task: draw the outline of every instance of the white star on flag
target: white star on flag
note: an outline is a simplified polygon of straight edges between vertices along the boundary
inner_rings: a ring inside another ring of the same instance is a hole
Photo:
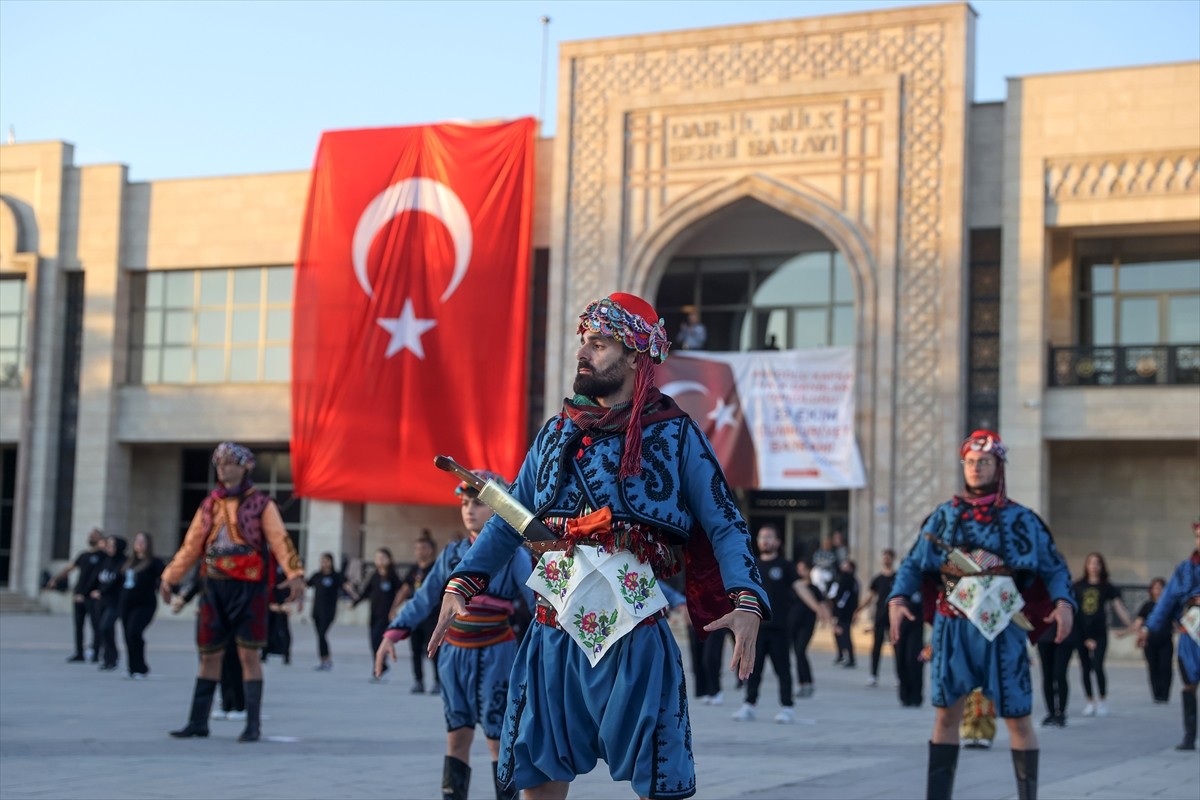
[[[389,358],[404,349],[410,350],[420,359],[424,360],[424,352],[421,340],[422,335],[437,325],[437,321],[417,318],[413,309],[412,299],[407,299],[399,318],[378,318],[377,323],[392,335],[384,357]]]
[[[737,402],[726,405],[724,398],[718,397],[714,409],[707,415],[707,419],[716,421],[715,431],[719,431],[724,427],[736,425],[736,417],[738,406]]]

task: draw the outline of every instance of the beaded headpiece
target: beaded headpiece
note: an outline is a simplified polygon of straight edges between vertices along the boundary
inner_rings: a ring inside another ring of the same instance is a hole
[[[255,465],[255,458],[253,452],[247,447],[231,442],[226,441],[218,445],[215,449],[212,456],[212,462],[215,467],[220,460],[227,457],[231,458],[239,465],[249,470],[253,469]]]
[[[667,339],[665,323],[649,303],[637,296],[625,293],[615,293],[591,303],[580,317],[577,333],[582,334],[588,331],[619,340],[629,349],[648,354],[654,362],[661,363],[665,360],[671,343]]]
[[[993,455],[1002,462],[1006,462],[1007,450],[996,432],[985,429],[981,429],[973,432],[965,439],[960,447],[960,457],[965,455],[969,452],[981,452]]]

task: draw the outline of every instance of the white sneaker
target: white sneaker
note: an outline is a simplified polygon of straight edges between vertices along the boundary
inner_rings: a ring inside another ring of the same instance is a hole
[[[723,691],[719,691],[716,694],[706,698],[706,703],[713,706],[719,706],[723,705]]]
[[[230,721],[244,721],[247,717],[247,712],[243,710],[235,710],[227,712],[226,719]]]
[[[749,703],[745,703],[739,710],[732,715],[732,719],[736,721],[753,721],[755,718],[755,707]]]
[[[866,682],[866,686],[870,687],[874,687],[878,685],[878,679],[874,676],[869,676]]]
[[[792,724],[795,720],[794,710],[790,707],[784,707],[775,715],[774,720],[776,723],[783,724]]]
[[[1082,716],[1088,717],[1095,716],[1096,712],[1096,707],[1093,702],[1089,701],[1085,705],[1082,711]]]
[[[1096,708],[1096,712],[1097,716],[1104,717],[1108,716],[1109,710],[1106,701],[1102,699],[1103,700],[1098,701]]]
[[[218,708],[213,710],[211,714],[211,719],[216,720],[224,720],[228,718],[226,712],[223,710]]]

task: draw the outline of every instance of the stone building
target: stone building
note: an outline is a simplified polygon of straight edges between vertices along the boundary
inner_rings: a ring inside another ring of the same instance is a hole
[[[1183,63],[1011,78],[1004,102],[973,103],[974,11],[963,3],[570,43],[560,48],[557,135],[537,144],[532,396],[538,422],[569,386],[574,317],[589,300],[617,289],[652,297],[674,331],[688,305],[699,308],[715,350],[848,345],[856,350],[857,439],[869,478],[865,489],[813,492],[747,491],[741,498],[752,522],[781,522],[792,555],[802,555],[834,528],[848,531],[852,553],[869,569],[881,547],[907,548],[926,512],[958,487],[957,443],[972,427],[997,426],[1011,449],[1009,493],[1046,516],[1076,573],[1089,550],[1103,551],[1118,582],[1140,583],[1167,570],[1191,545],[1189,523],[1200,514],[1200,63]],[[277,495],[309,564],[325,549],[356,557],[386,543],[403,556],[421,526],[444,540],[458,525],[454,508],[347,504],[292,498],[288,452],[291,277],[307,190],[308,172],[131,183],[123,165],[76,165],[69,143],[4,145],[0,151],[0,522],[0,581],[31,595],[42,569],[80,549],[88,529],[155,531],[161,551],[171,550],[209,481],[207,454],[220,439],[246,441],[260,452],[259,482]]]

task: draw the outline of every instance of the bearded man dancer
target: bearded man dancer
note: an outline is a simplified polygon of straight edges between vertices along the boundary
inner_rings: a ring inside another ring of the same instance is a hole
[[[893,644],[899,640],[901,623],[915,618],[903,600],[921,588],[923,577],[938,582],[932,642],[931,695],[937,713],[929,748],[927,798],[950,798],[959,751],[959,729],[966,699],[977,686],[995,703],[1009,730],[1018,795],[1021,800],[1036,800],[1039,745],[1031,723],[1032,695],[1024,615],[1017,616],[1026,602],[1023,593],[1041,592],[1040,578],[1055,606],[1041,622],[1057,622],[1059,642],[1070,634],[1074,613],[1070,574],[1044,522],[1029,509],[1006,498],[1004,482],[1006,451],[997,433],[979,429],[960,446],[966,492],[941,505],[925,520],[918,540],[898,570],[889,601],[889,619]]]
[[[467,800],[470,777],[469,756],[476,724],[482,726],[492,757],[492,768],[497,800],[514,800],[517,792],[496,779],[500,734],[509,687],[509,678],[517,651],[516,638],[509,619],[519,595],[532,609],[533,593],[525,584],[532,571],[532,560],[526,551],[515,552],[489,583],[486,590],[473,596],[463,615],[454,619],[447,634],[447,646],[439,654],[436,671],[440,683],[447,728],[447,754],[444,759],[442,800]],[[422,582],[421,587],[392,620],[377,651],[375,675],[382,676],[386,658],[396,659],[395,642],[409,637],[434,611],[451,574],[464,557],[494,511],[478,498],[478,491],[464,481],[455,491],[460,500],[462,517],[469,538],[448,543]],[[507,489],[507,485],[498,474],[483,469],[475,473]]]
[[[1179,752],[1196,750],[1197,726],[1197,686],[1200,682],[1200,519],[1192,524],[1196,547],[1190,556],[1178,564],[1138,637],[1137,643],[1140,648],[1145,648],[1151,632],[1170,632],[1171,623],[1177,621],[1182,630],[1179,639],[1177,661],[1183,686],[1181,692],[1185,736],[1176,748]]]
[[[223,654],[230,639],[234,639],[242,669],[247,722],[238,742],[259,741],[263,684],[260,652],[267,642],[268,548],[287,576],[288,603],[300,597],[305,589],[303,567],[273,499],[255,489],[249,477],[256,461],[249,448],[227,441],[216,448],[212,457],[219,485],[200,505],[186,533],[182,545],[162,574],[160,591],[165,602],[170,602],[173,590],[203,554],[200,574],[203,585],[196,632],[200,661],[189,720],[183,728],[169,733],[175,738],[208,737],[208,720],[215,690],[220,679]]]
[[[663,322],[648,302],[630,294],[617,293],[590,304],[580,318],[575,396],[541,428],[513,486],[513,495],[563,538],[536,546],[542,554],[530,582],[537,594],[536,622],[522,641],[512,673],[498,778],[525,791],[528,799],[566,798],[569,782],[604,759],[614,780],[629,781],[642,798],[688,798],[696,792],[683,660],[665,618],[667,601],[657,582],[680,568],[672,544],[685,544],[690,617],[707,630],[730,628],[735,637],[732,667],[744,680],[753,668],[759,623],[769,608],[751,551],[748,531],[713,451],[697,425],[653,385],[653,366],[665,359],[669,347]],[[468,601],[493,581],[523,540],[498,516],[491,519],[450,579],[430,647],[435,650]]]

